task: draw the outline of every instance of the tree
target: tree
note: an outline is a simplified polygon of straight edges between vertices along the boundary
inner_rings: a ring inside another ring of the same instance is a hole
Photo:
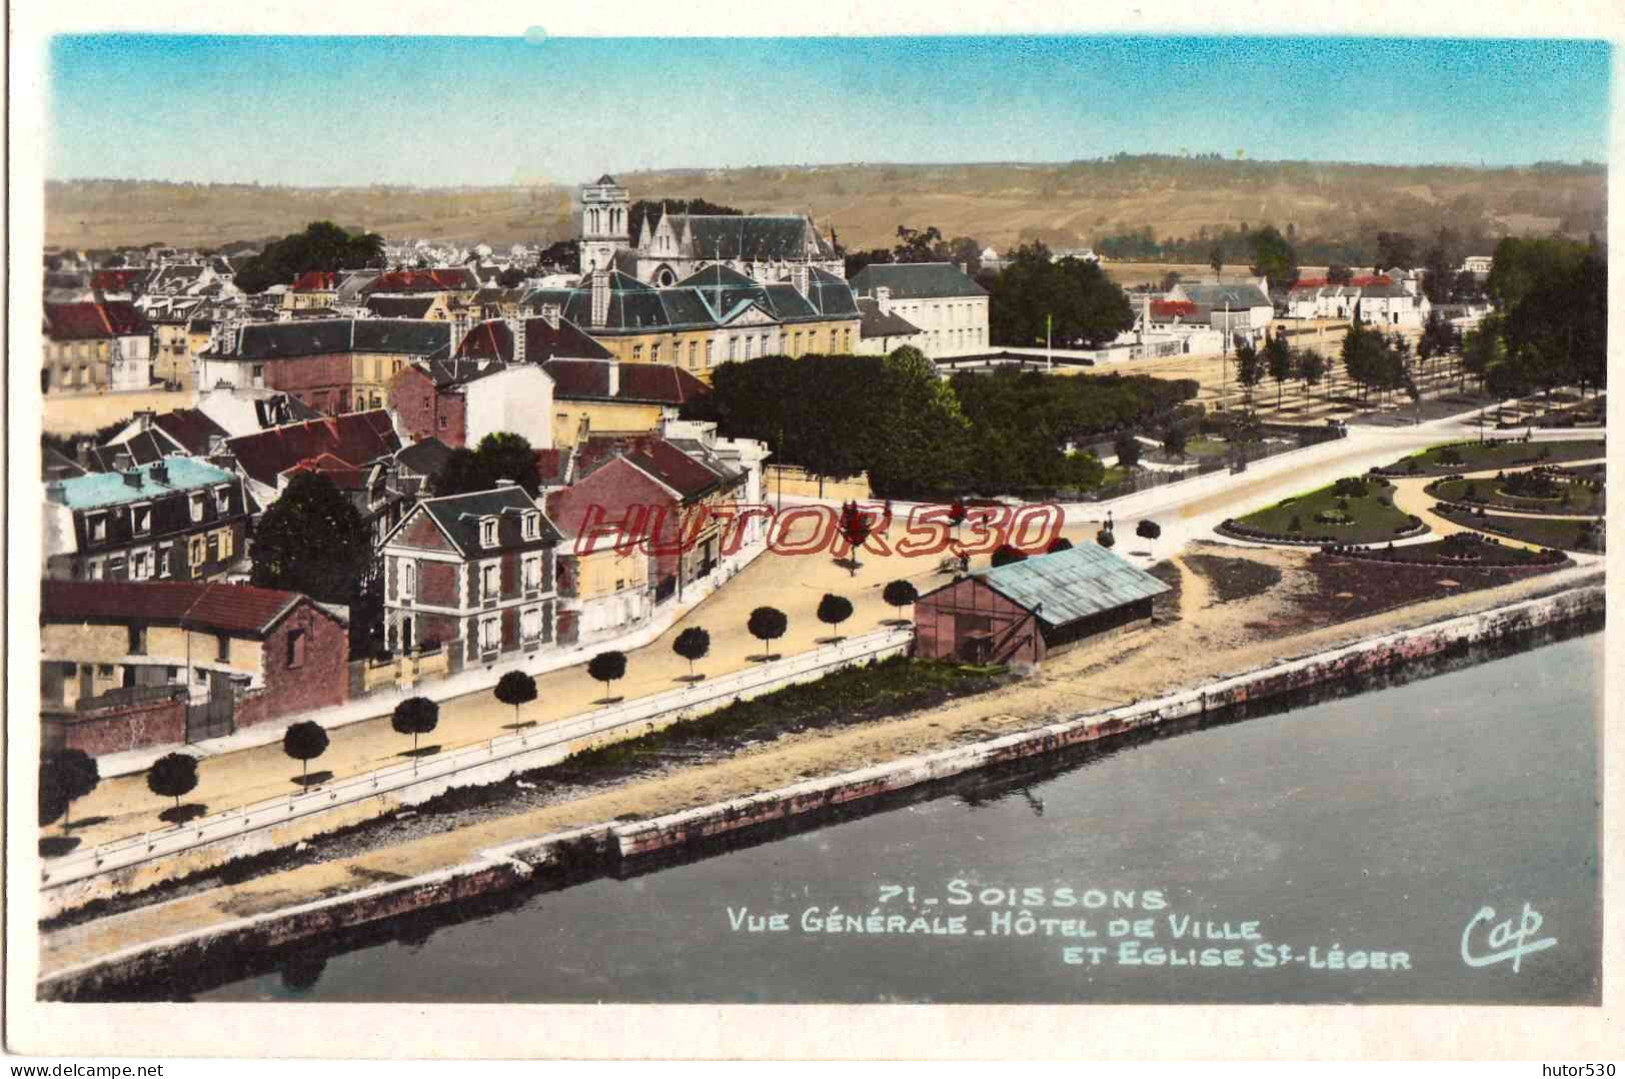
[[[1237,380],[1247,389],[1247,401],[1251,404],[1253,388],[1262,380],[1264,372],[1264,364],[1261,356],[1250,341],[1244,341],[1237,346],[1235,358],[1236,362]]]
[[[1281,407],[1282,384],[1293,376],[1292,351],[1287,341],[1284,329],[1267,338],[1264,349],[1264,356],[1269,376],[1276,382],[1278,391],[1277,408]]]
[[[499,285],[504,288],[516,288],[522,285],[526,279],[526,272],[518,267],[510,267],[500,273],[497,279]]]
[[[419,735],[430,733],[435,729],[438,723],[438,705],[431,699],[419,695],[401,701],[394,709],[392,715],[392,728],[396,733],[413,736],[413,754],[417,753]]]
[[[781,638],[787,630],[788,620],[784,612],[770,606],[763,606],[754,609],[749,616],[747,628],[751,635],[764,642],[764,661],[769,658],[768,647],[769,642]]]
[[[1027,554],[1007,543],[998,546],[993,552],[991,558],[991,565],[996,568],[1026,560]]]
[[[538,696],[535,678],[526,672],[519,670],[512,670],[503,674],[494,688],[493,692],[497,701],[514,707],[516,727],[519,722],[519,710],[522,705],[535,701]]]
[[[1134,468],[1141,458],[1142,447],[1137,438],[1130,432],[1126,432],[1119,435],[1114,441],[1114,451],[1116,455],[1118,466],[1125,468]]]
[[[1215,244],[1212,248],[1209,254],[1208,263],[1216,274],[1222,274],[1224,262],[1224,254],[1221,246]]]
[[[1093,262],[1067,258],[1052,262],[1048,248],[1041,244],[1023,245],[1017,249],[1009,264],[998,276],[989,304],[989,337],[993,343],[1021,346],[1043,345],[1048,327],[1051,342],[1058,347],[1093,349],[1103,345],[1134,324],[1134,311],[1126,294]]]
[[[476,452],[487,473],[493,482],[504,479],[513,481],[534,497],[539,489],[540,480],[537,468],[535,451],[525,437],[511,432],[493,432],[485,435],[478,444]]]
[[[1063,536],[1058,536],[1046,546],[1045,554],[1050,554],[1072,549],[1073,545],[1071,541]]]
[[[831,626],[832,630],[837,629],[839,624],[849,618],[853,612],[853,604],[845,598],[831,593],[825,593],[821,599],[816,612],[818,620]]]
[[[42,827],[60,816],[64,818],[64,832],[71,826],[71,802],[89,794],[100,784],[98,761],[81,749],[69,748],[45,754],[41,757],[39,780],[39,802]]]
[[[607,700],[614,682],[624,677],[627,667],[627,658],[624,652],[609,650],[593,656],[588,665],[588,673],[592,678],[605,684],[605,699]]]
[[[917,590],[911,582],[905,579],[898,579],[890,582],[883,588],[882,597],[885,603],[894,607],[900,616],[902,607],[911,605],[917,600],[918,596]]]
[[[289,284],[305,272],[335,272],[347,269],[380,268],[384,266],[384,239],[376,233],[350,233],[329,220],[310,223],[303,232],[288,235],[267,245],[263,251],[239,264],[233,283],[245,292],[259,293],[276,284]]]
[[[298,760],[302,763],[301,780],[308,778],[308,761],[320,757],[329,746],[329,735],[321,725],[313,721],[302,721],[290,725],[285,731],[283,742],[284,753],[290,758]]]
[[[1326,278],[1328,283],[1332,285],[1347,285],[1353,279],[1353,273],[1349,266],[1338,264],[1333,264],[1328,267]]]
[[[1417,244],[1413,237],[1403,233],[1387,231],[1380,231],[1376,238],[1376,258],[1374,267],[1377,273],[1392,268],[1410,268],[1417,264]]]
[[[1163,433],[1163,446],[1167,453],[1183,458],[1187,447],[1188,439],[1188,431],[1184,424],[1174,423],[1168,426]]]
[[[1287,287],[1298,278],[1298,269],[1296,255],[1292,245],[1272,224],[1251,235],[1251,239],[1254,261],[1250,268],[1254,275],[1267,277],[1268,281],[1278,287]]]
[[[149,767],[147,774],[147,784],[151,792],[161,797],[171,797],[175,799],[175,809],[179,809],[179,799],[194,790],[198,781],[197,760],[183,753],[172,752],[155,760]]]
[[[1294,359],[1294,368],[1299,378],[1304,382],[1306,396],[1309,392],[1311,387],[1318,384],[1325,375],[1326,361],[1319,353],[1309,349],[1296,351]]]
[[[1150,519],[1141,519],[1136,528],[1136,535],[1142,538],[1154,540],[1160,537],[1161,529],[1159,525]]]
[[[673,643],[673,652],[688,661],[690,669],[690,680],[694,678],[693,664],[708,655],[710,644],[709,632],[699,626],[690,626],[680,632]]]
[[[1438,310],[1432,310],[1429,315],[1417,345],[1417,355],[1424,365],[1435,357],[1444,356],[1460,347],[1460,337],[1459,332],[1454,325],[1442,316]]]
[[[1096,539],[1097,544],[1102,547],[1108,549],[1112,548],[1115,544],[1115,537],[1112,530],[1103,528],[1097,532]]]
[[[848,561],[849,575],[854,577],[857,566],[857,552],[872,532],[873,524],[869,517],[860,510],[854,500],[843,504],[842,512],[838,522],[839,534],[848,548]]]
[[[1363,399],[1370,389],[1379,387],[1384,383],[1385,343],[1381,333],[1366,328],[1359,320],[1354,320],[1341,345],[1341,358],[1346,376],[1360,386]]]
[[[353,503],[323,474],[302,470],[295,473],[281,496],[270,506],[256,526],[250,548],[252,582],[255,586],[301,592],[320,602],[350,603],[356,594],[359,582],[371,572],[372,539]]]

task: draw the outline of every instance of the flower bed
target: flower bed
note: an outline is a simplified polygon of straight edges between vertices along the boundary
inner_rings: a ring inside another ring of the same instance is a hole
[[[1486,513],[1484,509],[1469,510],[1462,506],[1438,504],[1433,511],[1445,519],[1478,531],[1506,537],[1548,548],[1596,553],[1604,549],[1600,521],[1511,516]]]
[[[1553,549],[1533,550],[1505,545],[1494,538],[1474,533],[1457,533],[1429,543],[1383,547],[1332,545],[1321,548],[1321,553],[1330,556],[1405,565],[1423,565],[1452,569],[1477,569],[1535,567],[1545,569],[1571,561],[1561,551]]]
[[[1499,474],[1493,478],[1469,479],[1459,475],[1448,476],[1425,487],[1424,492],[1444,502],[1524,513],[1563,515],[1601,514],[1603,510],[1602,483],[1586,476],[1555,467],[1538,467],[1532,470]]]
[[[1373,475],[1402,477],[1444,475],[1500,469],[1522,465],[1532,465],[1598,458],[1605,456],[1605,441],[1600,439],[1544,442],[1530,442],[1519,439],[1491,439],[1483,442],[1469,441],[1440,445],[1382,467],[1372,469]]]
[[[1346,477],[1327,487],[1283,500],[1275,505],[1223,523],[1218,531],[1239,538],[1264,542],[1313,545],[1373,543],[1424,534],[1428,529],[1419,518],[1406,514],[1392,505],[1393,486],[1376,477]]]

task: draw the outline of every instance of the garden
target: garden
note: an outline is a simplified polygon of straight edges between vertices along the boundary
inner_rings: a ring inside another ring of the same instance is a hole
[[[1220,531],[1240,538],[1274,542],[1353,544],[1389,541],[1426,532],[1426,526],[1418,519],[1393,506],[1393,486],[1376,477],[1346,477],[1326,487],[1308,493],[1283,499],[1278,504],[1221,524]]]
[[[1604,539],[1600,521],[1506,515],[1487,513],[1482,507],[1475,509],[1440,504],[1433,511],[1443,518],[1471,529],[1513,539],[1547,548],[1594,553],[1603,551]]]
[[[1468,478],[1456,475],[1427,485],[1424,492],[1442,501],[1523,513],[1562,515],[1600,515],[1603,511],[1603,495],[1599,481],[1554,468],[1537,468],[1532,470],[1498,474],[1492,478]]]

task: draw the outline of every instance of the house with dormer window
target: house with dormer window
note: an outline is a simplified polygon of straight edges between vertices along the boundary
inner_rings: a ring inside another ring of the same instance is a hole
[[[561,534],[525,490],[505,480],[490,490],[423,500],[417,504],[385,538],[379,554],[384,575],[385,635],[391,651],[407,654],[448,648],[450,671],[539,651],[554,642],[555,560]]]

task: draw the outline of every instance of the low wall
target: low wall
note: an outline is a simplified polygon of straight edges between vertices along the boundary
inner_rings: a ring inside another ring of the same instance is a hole
[[[184,699],[173,699],[74,713],[53,714],[41,718],[46,728],[44,744],[82,750],[93,757],[108,754],[185,741],[186,728]]]
[[[215,965],[231,970],[231,955],[245,949],[257,951],[508,888],[533,878],[538,872],[588,860],[611,861],[647,856],[803,815],[814,814],[981,769],[1019,761],[1193,717],[1200,717],[1337,682],[1353,683],[1393,668],[1466,653],[1475,645],[1521,645],[1546,630],[1600,626],[1605,610],[1605,590],[1599,582],[1554,595],[1394,633],[1314,655],[1288,660],[1195,689],[971,745],[932,753],[643,821],[602,825],[487,849],[474,861],[436,872],[144,944],[47,975],[37,985],[41,999],[91,999],[136,982],[160,983],[166,971]]]

